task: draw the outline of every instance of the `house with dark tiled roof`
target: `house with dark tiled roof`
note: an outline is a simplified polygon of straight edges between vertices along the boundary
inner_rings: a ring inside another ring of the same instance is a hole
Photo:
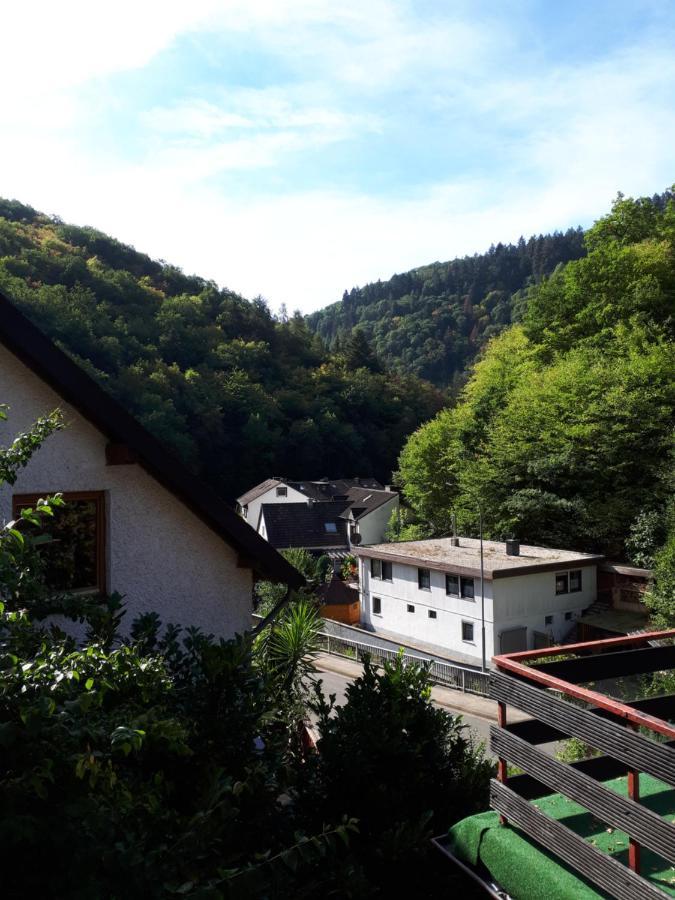
[[[333,551],[345,551],[349,549],[349,544],[347,520],[342,515],[345,505],[342,501],[316,501],[310,500],[302,503],[262,504],[259,520],[258,533],[277,549],[301,548],[322,553]]]
[[[349,553],[352,547],[364,543],[377,543],[383,541],[387,524],[393,512],[398,509],[399,495],[373,478],[323,479],[316,481],[298,481],[281,478],[270,478],[253,488],[237,499],[238,511],[251,525],[277,549],[300,547],[317,552],[324,552],[336,559]]]
[[[0,485],[0,524],[16,518],[22,508],[35,505],[38,498],[61,492],[68,505],[50,523],[50,536],[60,549],[47,564],[47,582],[58,592],[103,593],[120,592],[127,602],[126,628],[138,614],[156,610],[165,622],[199,626],[206,632],[228,637],[250,628],[254,580],[261,577],[299,588],[305,580],[279,553],[193,474],[91,377],[5,298],[0,294],[0,403],[10,408],[7,420],[0,420],[0,444],[8,445],[38,419],[60,408],[66,428],[52,435],[19,473],[15,484]]]

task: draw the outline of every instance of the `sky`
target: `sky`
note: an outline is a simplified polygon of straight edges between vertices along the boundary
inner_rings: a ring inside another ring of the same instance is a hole
[[[675,182],[675,5],[669,0],[542,0],[434,0],[414,2],[379,0],[103,0],[34,0],[3,9],[3,78],[0,87],[0,196],[17,199],[71,223],[92,225],[141,250],[252,298],[262,294],[272,307],[309,312],[340,299],[344,290],[428,263],[486,250],[492,243],[578,225],[586,226],[609,209],[617,191],[634,196],[660,192]]]

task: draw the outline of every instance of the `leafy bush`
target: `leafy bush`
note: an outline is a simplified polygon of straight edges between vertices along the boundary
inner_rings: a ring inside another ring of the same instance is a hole
[[[394,661],[384,661],[381,670],[366,656],[363,674],[347,687],[347,703],[336,709],[317,691],[314,707],[321,736],[311,778],[305,778],[301,787],[304,803],[319,821],[350,811],[359,821],[359,837],[354,843],[354,854],[370,877],[386,891],[395,890],[399,896],[409,889],[415,897],[432,888],[437,875],[425,876],[428,864],[432,873],[429,838],[446,830],[451,822],[487,807],[489,779],[495,768],[484,756],[482,747],[475,745],[460,717],[453,716],[432,704],[429,674],[424,666],[410,665],[399,655]]]

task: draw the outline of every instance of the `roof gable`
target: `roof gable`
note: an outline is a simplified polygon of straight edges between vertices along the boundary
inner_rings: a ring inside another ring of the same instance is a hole
[[[285,484],[280,479],[270,478],[251,489],[243,495],[237,498],[237,502],[243,507],[255,500],[277,486]]]
[[[64,352],[60,349],[4,296],[0,293],[0,341],[38,376],[42,379],[112,442],[126,445],[135,455],[140,465],[161,484],[181,501],[238,552],[245,564],[266,576],[293,586],[300,586],[305,582],[299,572],[295,569],[214,493],[213,489],[199,479]]]

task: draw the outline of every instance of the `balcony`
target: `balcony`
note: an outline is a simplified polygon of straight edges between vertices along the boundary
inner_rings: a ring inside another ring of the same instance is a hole
[[[498,725],[491,728],[491,749],[498,758],[498,777],[491,783],[490,811],[460,822],[435,842],[440,850],[467,871],[495,897],[597,898],[609,896],[629,900],[675,896],[675,630],[495,656],[496,671],[490,675],[490,695],[498,704]],[[597,754],[569,765],[552,755],[558,741],[576,737]],[[517,709],[532,717],[526,721],[509,724],[509,709]]]

